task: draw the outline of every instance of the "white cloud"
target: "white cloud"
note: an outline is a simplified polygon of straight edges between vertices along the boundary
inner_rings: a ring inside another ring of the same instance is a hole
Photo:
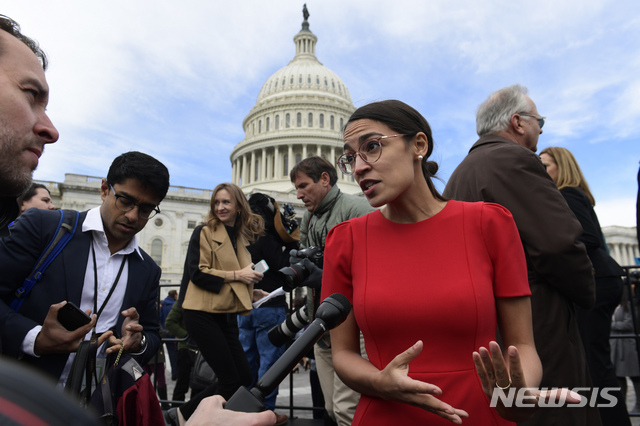
[[[597,171],[589,180],[598,203],[614,189],[620,198],[633,197],[640,149],[636,136],[640,128],[640,38],[636,37],[640,19],[640,3],[635,0],[580,2],[576,0],[543,0],[527,5],[490,0],[472,1],[365,0],[308,2],[311,29],[318,37],[317,58],[346,82],[356,107],[375,100],[394,98],[403,100],[421,111],[432,125],[436,143],[435,155],[445,179],[462,159],[475,139],[475,109],[494,90],[517,82],[528,86],[540,112],[549,118],[540,143],[568,146],[579,158],[586,174]],[[62,134],[58,144],[48,147],[36,178],[61,181],[66,173],[105,174],[110,160],[125,149],[145,150],[170,165],[173,184],[197,187],[230,180],[229,155],[233,146],[244,138],[242,121],[253,106],[263,82],[294,57],[293,37],[302,24],[301,4],[284,0],[220,2],[150,0],[95,2],[33,0],[3,4],[3,12],[20,22],[25,33],[37,39],[50,56],[51,68],[47,75],[51,88],[50,115]],[[635,160],[620,173],[619,163],[628,159]]]
[[[636,226],[636,198],[619,198],[602,201],[597,201],[595,208],[601,227],[617,225],[617,226],[634,227]]]

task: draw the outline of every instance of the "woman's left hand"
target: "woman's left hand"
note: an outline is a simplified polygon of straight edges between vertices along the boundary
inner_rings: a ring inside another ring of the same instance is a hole
[[[260,289],[253,289],[253,296],[252,301],[255,302],[269,295],[270,294],[265,291]]]
[[[263,278],[263,274],[253,269],[254,264],[251,263],[239,271],[235,271],[236,280],[248,285],[252,285],[257,283]]]
[[[481,346],[477,352],[473,352],[473,358],[484,392],[492,402],[493,394],[500,388],[505,395],[510,395],[509,388],[515,388],[513,403],[510,407],[506,407],[501,398],[496,398],[497,402],[495,407],[500,416],[508,420],[517,422],[529,419],[539,407],[540,400],[544,402],[554,401],[559,404],[568,403],[577,403],[581,401],[580,395],[567,389],[558,389],[543,391],[536,389],[529,389],[525,390],[524,406],[516,406],[517,397],[522,388],[527,388],[526,380],[518,350],[515,346],[508,347],[508,364],[504,359],[499,345],[495,342],[491,341],[488,349]]]

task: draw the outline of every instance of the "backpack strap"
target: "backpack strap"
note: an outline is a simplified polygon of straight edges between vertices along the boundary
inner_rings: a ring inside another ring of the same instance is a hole
[[[30,274],[24,281],[22,286],[15,291],[15,299],[10,303],[10,308],[16,312],[18,311],[35,284],[40,280],[45,270],[62,250],[67,243],[71,240],[77,227],[78,222],[79,212],[71,210],[60,210],[60,219],[53,237],[39,258]]]

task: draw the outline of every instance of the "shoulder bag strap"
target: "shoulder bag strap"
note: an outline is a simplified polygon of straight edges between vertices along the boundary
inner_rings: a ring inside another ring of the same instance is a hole
[[[45,270],[71,239],[77,227],[78,222],[79,212],[71,210],[60,210],[61,216],[53,237],[39,258],[30,274],[24,281],[22,286],[16,290],[14,299],[9,307],[16,312],[19,310],[27,296],[34,286],[41,278]]]

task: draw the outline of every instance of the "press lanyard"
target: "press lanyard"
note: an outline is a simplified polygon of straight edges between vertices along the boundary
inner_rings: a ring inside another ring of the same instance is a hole
[[[118,283],[125,264],[127,260],[127,256],[125,255],[118,272],[114,282],[111,287],[109,292],[98,311],[97,306],[98,284],[98,280],[97,265],[93,242],[91,244],[91,251],[93,260],[94,278],[94,308],[93,312],[97,314],[96,322],[93,329],[93,335],[96,336],[96,329],[99,318],[106,305],[113,293]]]

